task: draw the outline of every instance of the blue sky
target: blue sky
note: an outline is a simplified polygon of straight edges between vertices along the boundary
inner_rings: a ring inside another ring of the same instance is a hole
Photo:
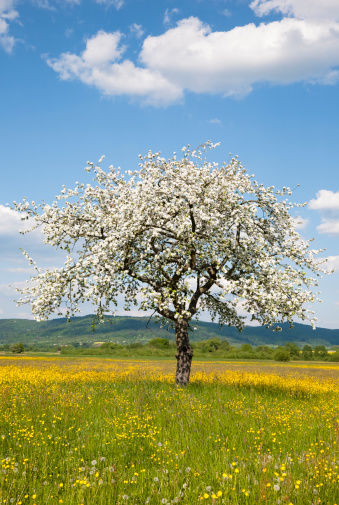
[[[0,317],[30,317],[29,307],[15,307],[13,286],[22,286],[29,273],[25,259],[18,250],[20,246],[26,248],[41,267],[60,265],[61,255],[44,246],[38,234],[19,236],[20,221],[4,206],[25,196],[30,200],[52,202],[62,185],[73,187],[76,181],[85,179],[84,167],[87,160],[95,162],[105,153],[107,164],[119,165],[125,170],[137,168],[139,154],[160,150],[166,158],[186,144],[194,146],[208,139],[222,144],[214,153],[216,161],[228,160],[229,154],[238,155],[246,169],[265,185],[298,187],[293,196],[295,201],[311,203],[300,213],[303,224],[299,231],[303,238],[315,237],[314,248],[326,248],[327,263],[338,271],[320,281],[323,303],[314,305],[319,326],[339,329],[339,174],[339,4],[337,0],[183,0],[179,2],[154,0],[0,0],[0,145],[1,167],[0,202]]]

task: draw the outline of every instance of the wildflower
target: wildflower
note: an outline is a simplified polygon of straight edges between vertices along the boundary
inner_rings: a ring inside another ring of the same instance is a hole
[[[158,477],[154,477],[153,481],[154,479],[154,482],[159,482],[159,481]]]
[[[205,499],[208,499],[209,498],[209,494],[207,493],[206,493],[203,495]]]
[[[92,466],[95,466],[97,463],[96,459],[95,461],[94,459],[91,463]]]
[[[168,502],[166,498],[163,498],[161,501],[162,504],[167,504]]]
[[[280,486],[277,484],[273,486],[274,491],[279,491],[280,490]]]
[[[210,492],[212,488],[210,487],[212,486],[207,486],[206,489],[207,492]]]

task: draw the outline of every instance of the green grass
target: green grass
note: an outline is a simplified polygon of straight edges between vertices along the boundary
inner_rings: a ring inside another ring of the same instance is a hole
[[[0,477],[0,500],[6,504],[126,504],[196,503],[253,504],[339,504],[339,457],[337,445],[339,433],[339,415],[336,395],[330,392],[325,395],[300,394],[293,388],[288,392],[252,387],[231,387],[216,383],[195,383],[182,390],[171,384],[140,376],[121,377],[114,372],[104,380],[100,374],[100,361],[72,359],[24,361],[2,360],[0,368],[1,389],[0,394],[0,451],[2,466]],[[72,365],[79,371],[78,380],[72,378]],[[55,366],[63,372],[58,377]]]

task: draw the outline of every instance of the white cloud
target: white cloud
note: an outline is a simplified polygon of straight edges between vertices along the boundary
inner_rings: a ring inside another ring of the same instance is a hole
[[[106,95],[110,96],[123,95],[141,98],[144,102],[156,105],[165,105],[179,100],[182,95],[182,90],[162,76],[160,72],[136,66],[129,60],[118,62],[126,48],[119,45],[122,36],[119,32],[109,33],[100,30],[96,35],[87,41],[85,51],[79,56],[69,53],[63,53],[59,59],[46,59],[48,65],[59,74],[62,80],[78,79],[84,83],[96,87]]]
[[[129,26],[131,33],[136,34],[134,35],[138,38],[141,38],[144,33],[143,28],[142,30],[142,25],[139,25],[135,23],[133,23],[133,24]]]
[[[8,295],[14,297],[12,296],[17,296],[17,292],[16,289],[23,289],[27,287],[27,283],[25,282],[14,282],[10,284],[0,284],[0,294],[3,295]]]
[[[306,228],[307,224],[308,224],[309,220],[305,218],[300,217],[302,216],[298,216],[294,218],[294,222],[295,222],[296,229],[302,229]]]
[[[124,1],[122,0],[94,0],[99,4],[109,6],[113,6],[118,10],[124,5]]]
[[[335,192],[328,190],[321,190],[316,194],[317,198],[313,199],[309,202],[309,208],[317,210],[339,210],[339,191],[335,193]]]
[[[2,235],[6,236],[13,235],[18,235],[19,230],[27,230],[30,226],[27,220],[22,221],[21,218],[22,216],[18,213],[0,204],[0,236]]]
[[[318,227],[317,225],[317,230],[320,234],[335,235],[339,235],[339,218],[337,219],[333,219],[323,218],[322,222]]]
[[[184,89],[199,93],[219,93],[230,96],[246,95],[256,83],[287,84],[301,81],[324,82],[337,77],[332,72],[334,66],[339,64],[339,24],[333,23],[320,24],[289,18],[267,24],[262,23],[258,26],[251,24],[223,32],[212,32],[210,27],[195,17],[180,21],[175,28],[169,30],[162,35],[155,37],[150,36],[146,38],[140,56],[141,60],[149,69],[158,71],[171,82]]]
[[[13,268],[9,268],[5,269],[7,272],[16,273],[20,273],[35,274],[35,272],[34,268],[30,267],[24,268],[26,267],[17,267]]]
[[[328,190],[320,190],[316,195],[317,199],[312,199],[309,203],[309,208],[314,210],[318,210],[321,214],[322,220],[321,224],[317,227],[317,231],[321,234],[334,235],[339,235],[339,191],[335,192]]]
[[[279,12],[285,15],[292,16],[300,19],[329,20],[339,20],[339,4],[338,0],[255,0],[249,5],[258,16],[263,16],[268,14],[273,11]]]
[[[329,256],[327,259],[327,262],[322,266],[327,270],[332,270],[339,271],[339,256]]]
[[[333,84],[339,79],[339,73],[336,67],[339,66],[339,24],[334,21],[325,22],[288,18],[257,26],[253,23],[226,31],[212,32],[211,27],[194,17],[182,20],[159,36],[148,36],[144,41],[139,58],[140,66],[127,59],[121,59],[126,48],[121,45],[122,36],[119,32],[107,33],[101,30],[86,42],[86,48],[80,56],[64,52],[59,58],[47,59],[48,64],[64,79],[78,79],[86,84],[94,86],[107,96],[124,95],[136,97],[155,105],[166,105],[179,101],[185,90],[197,93],[211,93],[237,97],[249,94],[255,84],[285,85],[298,82]]]
[[[179,13],[179,10],[176,8],[169,9],[167,8],[165,12],[164,17],[163,23],[166,24],[170,24],[171,22],[172,15],[175,14]]]
[[[208,120],[208,123],[213,124],[215,124],[222,125],[222,121],[221,120],[217,118],[213,118],[213,119]]]
[[[9,23],[18,17],[18,12],[14,8],[15,4],[15,0],[0,0],[0,44],[6,52],[11,53],[15,44],[16,40],[13,36],[9,35]]]
[[[47,59],[48,64],[64,79],[77,79],[86,84],[94,86],[107,96],[124,95],[141,98],[145,102],[157,105],[167,105],[180,100],[185,92],[219,94],[226,96],[242,97],[251,92],[254,86],[262,84],[285,85],[301,82],[330,85],[339,82],[339,0],[253,0],[250,6],[257,16],[263,16],[277,10],[283,15],[280,21],[252,23],[225,31],[212,31],[211,27],[195,17],[183,19],[160,35],[146,37],[137,63],[122,58],[125,49],[121,44],[122,35],[118,32],[107,33],[102,30],[87,41],[86,48],[80,55],[65,52],[58,58]],[[175,7],[166,9],[164,16],[165,25],[170,24],[174,14],[180,11]],[[142,26],[135,23],[128,28],[140,39],[143,35]],[[121,6],[123,0],[95,0],[98,4]],[[14,0],[0,0],[10,2]]]
[[[82,58],[85,66],[89,67],[94,66],[99,66],[111,61],[119,60],[125,49],[124,46],[119,47],[121,36],[121,32],[107,33],[101,30],[97,34],[96,36],[88,40],[86,46],[86,50],[82,54]]]

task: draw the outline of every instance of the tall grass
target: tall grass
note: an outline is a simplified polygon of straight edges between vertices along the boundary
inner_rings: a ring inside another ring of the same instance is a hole
[[[291,365],[250,365],[238,363],[196,363],[191,385],[184,389],[173,386],[175,362],[129,362],[113,360],[2,358],[0,362],[0,452],[2,469],[0,475],[0,503],[29,504],[160,504],[164,503],[285,504],[301,505],[322,503],[328,505],[339,503],[339,411],[338,406],[339,368],[332,366],[315,368]]]

